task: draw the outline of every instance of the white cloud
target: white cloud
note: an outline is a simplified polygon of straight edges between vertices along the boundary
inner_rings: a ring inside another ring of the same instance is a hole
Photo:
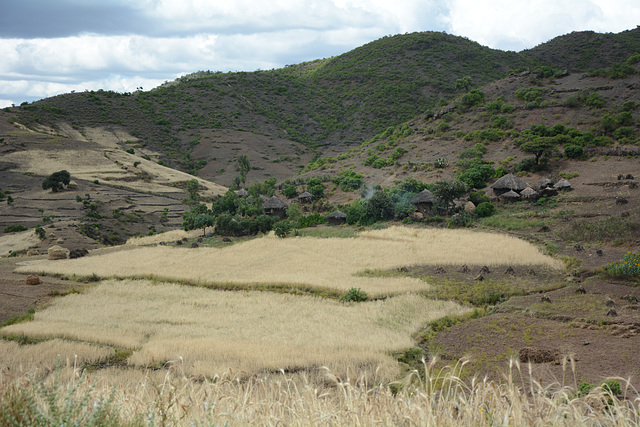
[[[10,100],[0,99],[0,108],[10,107],[15,104],[14,102]]]
[[[537,0],[517,2],[510,0],[451,0],[448,22],[452,33],[465,36],[484,45],[495,48],[517,50],[533,47],[557,36],[575,31],[591,30],[617,32],[635,27],[640,18],[640,7],[632,0]]]

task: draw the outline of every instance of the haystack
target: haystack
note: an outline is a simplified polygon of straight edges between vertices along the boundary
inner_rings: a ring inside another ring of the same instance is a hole
[[[50,260],[54,260],[67,259],[69,255],[69,250],[60,246],[56,245],[51,247],[48,250],[48,259]]]
[[[264,214],[271,216],[276,216],[282,218],[284,218],[286,215],[287,204],[275,196],[272,196],[271,198],[264,202],[263,207]]]
[[[39,277],[36,275],[28,275],[25,280],[26,284],[31,286],[40,284],[41,283]]]
[[[424,215],[431,211],[432,208],[435,201],[434,195],[428,190],[424,189],[409,201]]]
[[[499,197],[503,194],[512,191],[518,193],[528,187],[527,183],[512,174],[508,174],[498,179],[494,184],[490,185],[493,190],[495,195]]]
[[[339,210],[336,211],[326,216],[326,218],[331,225],[337,225],[344,224],[346,221],[347,215]]]

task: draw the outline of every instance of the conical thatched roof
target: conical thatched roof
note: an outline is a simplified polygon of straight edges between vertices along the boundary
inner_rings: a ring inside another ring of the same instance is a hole
[[[499,196],[502,199],[515,200],[520,199],[520,195],[514,191],[513,190],[509,190],[511,191],[506,192]]]
[[[492,189],[509,189],[515,191],[520,191],[525,189],[528,185],[527,183],[512,174],[507,174],[499,179],[493,184],[491,186]]]
[[[286,203],[285,203],[281,200],[275,196],[272,196],[271,198],[266,201],[263,205],[263,209],[282,209],[287,207]]]
[[[549,178],[545,178],[540,181],[539,182],[539,188],[542,188],[551,187],[554,185],[554,181]]]
[[[525,198],[530,198],[535,197],[538,193],[533,189],[534,188],[528,187],[521,191],[520,195]]]
[[[571,183],[567,180],[561,180],[554,185],[554,188],[559,189],[568,189],[572,187]]]
[[[414,204],[423,203],[432,203],[436,200],[434,196],[429,190],[425,189],[424,189],[410,200],[410,203]]]
[[[347,215],[339,210],[327,215],[326,218],[331,219],[342,219],[347,217]]]
[[[243,188],[237,191],[236,190],[236,195],[240,197],[246,197],[249,193]]]
[[[306,191],[298,195],[298,199],[313,198],[314,196],[310,193]]]

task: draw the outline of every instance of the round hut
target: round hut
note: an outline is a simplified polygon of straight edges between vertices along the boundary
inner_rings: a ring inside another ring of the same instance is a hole
[[[503,194],[512,191],[518,193],[528,187],[527,183],[512,174],[507,174],[500,178],[493,184],[491,186],[495,195],[495,196],[499,197]]]
[[[538,196],[538,192],[533,189],[534,188],[528,187],[526,188],[520,192],[520,196],[525,200],[536,200]]]
[[[314,196],[310,193],[306,191],[298,195],[298,199],[299,203],[303,204],[307,204],[312,203]]]
[[[539,189],[550,188],[552,188],[554,184],[554,182],[552,179],[548,178],[543,178],[545,179],[540,180],[538,184],[539,184]]]
[[[427,215],[431,210],[435,201],[434,195],[428,190],[424,189],[409,201],[416,207],[416,209],[424,215]]]
[[[518,201],[521,199],[521,195],[516,192],[512,190],[510,190],[506,192],[501,194],[499,198],[502,202],[507,203]]]
[[[236,190],[236,195],[241,198],[244,198],[248,196],[250,194],[243,188],[237,191]]]
[[[567,190],[571,190],[573,188],[572,187],[571,183],[567,180],[560,180],[562,181],[558,181],[554,186],[555,189],[561,191]]]
[[[345,223],[346,221],[347,215],[339,210],[336,211],[326,216],[326,218],[330,225],[340,225]]]
[[[275,196],[273,196],[263,203],[263,211],[265,215],[273,216],[282,218],[286,217],[287,204]]]

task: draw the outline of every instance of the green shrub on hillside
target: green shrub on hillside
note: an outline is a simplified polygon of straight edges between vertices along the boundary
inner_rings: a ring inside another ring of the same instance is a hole
[[[10,233],[26,231],[28,229],[24,226],[19,224],[13,224],[15,225],[11,225],[4,228],[4,233]]]
[[[352,170],[346,170],[340,172],[333,180],[341,189],[343,191],[351,191],[359,189],[363,183],[363,175],[356,172]]]
[[[606,272],[614,276],[640,278],[640,252],[636,253],[629,252],[624,255],[621,261],[610,263],[603,267]]]

